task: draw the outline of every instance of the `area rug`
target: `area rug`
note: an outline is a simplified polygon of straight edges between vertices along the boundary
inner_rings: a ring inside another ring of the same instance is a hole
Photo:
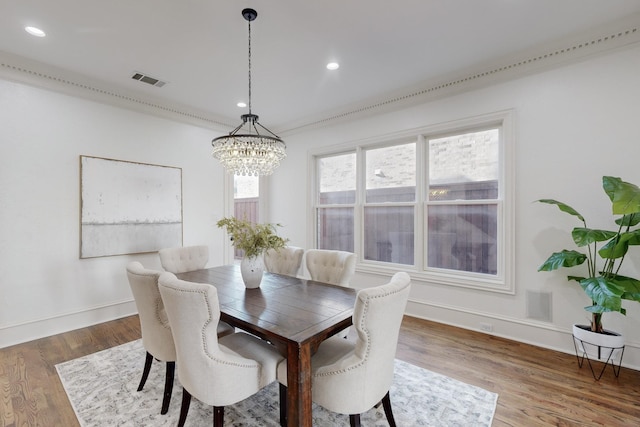
[[[174,427],[178,421],[182,391],[177,373],[169,413],[160,416],[160,410],[164,384],[164,364],[155,360],[143,391],[136,391],[141,376],[145,353],[141,341],[137,340],[126,344],[56,365],[57,371],[81,426],[86,427],[132,426]],[[485,390],[415,366],[396,359],[394,382],[390,394],[395,418],[398,426],[463,427],[491,426],[498,395]],[[237,427],[279,427],[278,384],[273,383],[257,394],[237,404],[225,407],[225,425]],[[193,398],[185,426],[211,426],[213,409]],[[314,404],[313,409],[313,426],[349,426],[348,415],[336,414]],[[382,406],[361,414],[362,425],[368,427],[388,426]]]

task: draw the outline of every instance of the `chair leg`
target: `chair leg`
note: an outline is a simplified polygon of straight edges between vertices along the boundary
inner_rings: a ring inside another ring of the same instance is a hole
[[[350,422],[350,426],[353,427],[361,427],[360,418],[360,414],[351,414],[350,416],[349,414]]]
[[[213,417],[213,427],[223,427],[224,423],[224,406],[214,406]]]
[[[174,379],[175,366],[175,362],[166,362],[166,366],[165,383],[163,400],[161,412],[162,415],[167,414],[171,398]]]
[[[279,390],[280,412],[280,427],[287,427],[287,386],[280,383],[279,386]]]
[[[187,390],[183,388],[183,391],[181,407],[178,424],[178,427],[182,427],[184,426],[189,409],[191,399],[191,395]]]
[[[141,391],[143,388],[145,384],[148,377],[153,360],[153,356],[148,352],[146,352],[145,365],[144,364],[143,374],[141,380],[137,389],[137,391]]]
[[[396,425],[392,411],[392,410],[389,391],[385,395],[382,400],[384,411],[390,427],[396,427]]]

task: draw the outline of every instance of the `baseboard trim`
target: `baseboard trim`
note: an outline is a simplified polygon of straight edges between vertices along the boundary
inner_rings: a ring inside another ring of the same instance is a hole
[[[576,355],[571,338],[573,331],[569,328],[560,328],[555,325],[542,322],[525,320],[516,318],[442,304],[438,304],[414,299],[409,299],[405,313],[409,316],[483,333],[568,354]],[[626,342],[622,366],[631,369],[640,370],[640,344],[636,342]],[[489,332],[481,329],[480,325],[490,323],[493,330]]]
[[[571,329],[559,328],[554,325],[534,321],[530,321],[442,304],[438,304],[409,298],[405,315],[469,330],[485,333],[503,338],[569,354],[576,354],[571,342]],[[57,334],[137,314],[137,310],[134,299],[130,299],[48,317],[10,325],[0,325],[0,348],[6,347]],[[622,366],[640,371],[640,344],[628,341]],[[476,325],[492,321],[493,331],[487,332]]]
[[[53,335],[113,320],[131,315],[137,314],[137,310],[134,299],[128,299],[107,304],[91,307],[81,310],[59,314],[54,316],[47,317],[9,325],[0,325],[0,348],[6,347]]]

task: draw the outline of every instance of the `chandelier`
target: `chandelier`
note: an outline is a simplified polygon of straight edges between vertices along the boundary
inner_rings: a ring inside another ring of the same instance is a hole
[[[245,175],[263,176],[270,175],[279,165],[280,161],[286,157],[286,145],[279,137],[258,122],[259,117],[251,112],[251,22],[257,18],[257,12],[253,9],[247,8],[242,11],[243,16],[248,22],[248,70],[248,101],[249,113],[241,115],[242,123],[227,135],[212,139],[213,157],[220,161],[227,171],[236,175]]]

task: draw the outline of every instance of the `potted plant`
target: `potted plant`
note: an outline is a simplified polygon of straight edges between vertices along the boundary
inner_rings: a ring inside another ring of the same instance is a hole
[[[617,177],[604,176],[602,179],[604,191],[611,201],[614,221],[617,226],[613,231],[588,228],[584,217],[569,205],[552,199],[543,199],[538,202],[556,205],[561,211],[576,217],[582,222],[583,226],[574,228],[571,233],[576,246],[587,253],[576,250],[564,250],[554,253],[539,267],[538,271],[552,271],[563,267],[572,268],[586,264],[586,275],[578,276],[569,275],[568,280],[577,282],[593,303],[584,309],[591,314],[591,325],[573,325],[574,339],[580,340],[580,350],[585,353],[589,353],[581,343],[590,343],[597,347],[596,359],[616,357],[613,349],[603,357],[600,353],[601,346],[611,349],[622,347],[624,342],[620,334],[603,329],[602,317],[605,312],[618,312],[626,316],[626,311],[622,304],[622,300],[627,300],[640,302],[640,280],[618,274],[631,245],[640,245],[640,229],[634,227],[640,223],[640,188]],[[604,339],[604,344],[600,345],[600,339]]]
[[[218,228],[225,228],[230,237],[234,247],[243,251],[244,255],[241,264],[241,273],[244,281],[247,288],[257,288],[260,284],[264,270],[263,257],[264,252],[270,249],[279,249],[285,246],[288,240],[278,236],[275,229],[281,224],[257,223],[253,223],[245,219],[240,219],[233,217],[225,217],[217,222]]]

